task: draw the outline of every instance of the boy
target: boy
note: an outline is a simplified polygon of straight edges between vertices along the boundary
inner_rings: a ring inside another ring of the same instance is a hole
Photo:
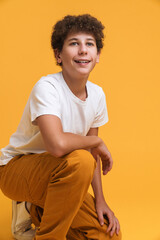
[[[21,120],[16,132],[11,136],[9,145],[1,150],[2,152],[0,172],[0,186],[4,194],[13,200],[13,209],[12,232],[16,239],[20,239],[31,240],[34,236],[35,232],[31,227],[31,217],[33,223],[38,226],[35,237],[36,240],[46,240],[53,239],[57,240],[90,239],[121,239],[119,232],[120,228],[118,220],[108,206],[103,195],[101,179],[101,161],[104,176],[112,167],[112,160],[111,155],[102,139],[98,138],[98,128],[108,121],[107,112],[104,93],[100,87],[88,81],[89,74],[99,60],[100,52],[103,46],[103,25],[95,18],[87,14],[76,16],[67,16],[56,23],[53,30],[51,43],[55,56],[58,65],[62,66],[62,72],[51,74],[41,78],[36,84],[32,91],[26,106]],[[91,183],[95,197],[94,199],[87,191]]]

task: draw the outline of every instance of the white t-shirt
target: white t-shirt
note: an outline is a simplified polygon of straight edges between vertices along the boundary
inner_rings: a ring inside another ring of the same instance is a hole
[[[8,163],[14,156],[22,154],[41,153],[46,151],[42,137],[39,128],[34,121],[38,116],[48,114],[55,115],[60,118],[64,132],[68,132],[84,136],[86,136],[90,128],[95,128],[104,125],[108,121],[108,117],[106,104],[104,92],[103,92],[102,88],[94,84],[87,80],[86,86],[87,92],[87,97],[85,101],[81,100],[73,94],[63,78],[62,72],[54,74],[50,74],[42,78],[37,82],[33,88],[25,108],[20,122],[16,132],[11,136],[9,145],[1,149],[0,165],[4,165]]]

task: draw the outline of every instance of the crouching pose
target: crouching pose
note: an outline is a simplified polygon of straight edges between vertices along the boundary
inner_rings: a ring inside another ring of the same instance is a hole
[[[57,63],[61,68],[60,72],[42,77],[35,85],[30,95],[20,122],[16,132],[11,136],[9,145],[1,149],[2,154],[0,160],[0,187],[3,193],[8,197],[13,200],[13,207],[12,232],[14,237],[18,240],[66,240],[94,239],[101,240],[121,240],[121,235],[119,222],[113,212],[106,203],[103,193],[101,179],[101,168],[105,176],[112,167],[112,158],[110,153],[102,139],[98,137],[98,128],[106,123],[108,119],[105,97],[102,88],[88,81],[89,75],[92,70],[99,61],[100,52],[103,46],[103,40],[104,36],[103,31],[104,27],[100,21],[88,14],[76,16],[66,16],[55,24],[52,34],[51,43]],[[87,192],[90,184],[93,186],[94,197]],[[35,230],[30,224],[34,222]]]

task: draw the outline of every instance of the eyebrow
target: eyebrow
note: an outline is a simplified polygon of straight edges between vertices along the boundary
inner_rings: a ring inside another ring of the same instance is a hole
[[[67,41],[80,40],[78,38],[72,38]],[[88,38],[85,40],[94,41],[95,42],[94,38]]]

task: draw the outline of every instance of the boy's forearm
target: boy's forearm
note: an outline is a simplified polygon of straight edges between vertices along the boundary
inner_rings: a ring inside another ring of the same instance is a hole
[[[38,117],[36,121],[42,135],[43,140],[46,147],[46,150],[56,157],[62,157],[62,156],[71,152],[78,149],[90,149],[96,147],[98,147],[103,141],[97,136],[82,136],[77,134],[66,132],[63,131],[63,127],[62,126],[61,121],[57,116],[49,115],[43,115],[39,117]]]
[[[102,186],[101,175],[101,165],[100,158],[98,158],[97,162],[97,166],[95,170],[91,185],[92,185],[93,193],[94,191],[95,200],[98,201],[103,200],[104,198]]]
[[[52,154],[58,156],[56,157],[60,157],[73,151],[79,149],[85,149],[87,150],[98,146],[102,141],[98,136],[81,136],[76,134],[70,133],[64,133],[64,132],[59,136],[59,140],[57,141],[58,145],[58,147],[57,148],[54,144],[50,146],[49,152]]]

